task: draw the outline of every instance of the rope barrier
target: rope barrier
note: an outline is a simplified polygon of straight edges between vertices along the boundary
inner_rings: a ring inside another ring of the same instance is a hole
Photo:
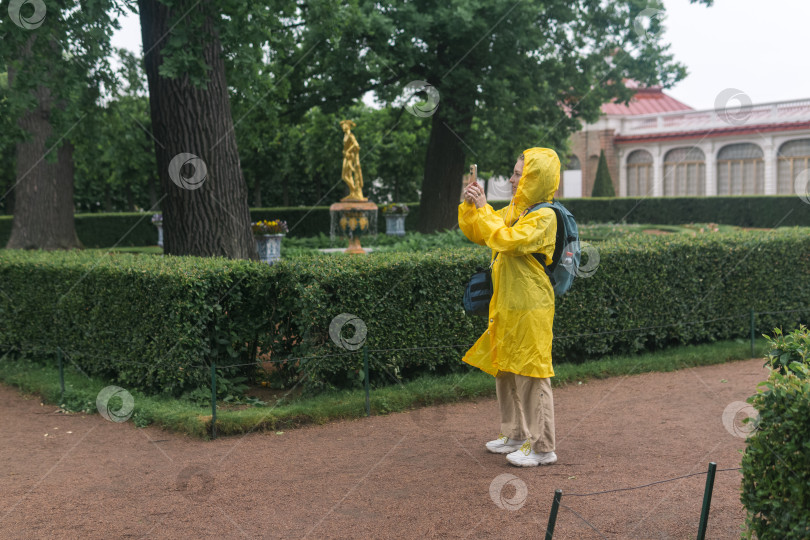
[[[709,471],[702,471],[704,472],[699,472],[672,478],[661,480],[638,486],[624,488],[620,488],[589,493],[566,493],[565,497],[584,497],[604,494],[618,492],[628,491],[640,489],[656,485],[675,481],[695,476],[706,475]],[[737,468],[717,469],[716,472],[735,471],[741,470],[741,466]]]

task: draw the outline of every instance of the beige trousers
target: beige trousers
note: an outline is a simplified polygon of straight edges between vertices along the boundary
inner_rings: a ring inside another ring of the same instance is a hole
[[[501,424],[500,433],[514,440],[529,440],[535,452],[551,452],[555,450],[555,431],[552,389],[549,378],[538,378],[519,375],[508,372],[499,371],[496,377],[496,391],[500,412]]]

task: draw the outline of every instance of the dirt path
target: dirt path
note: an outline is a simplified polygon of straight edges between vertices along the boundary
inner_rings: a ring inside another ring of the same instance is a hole
[[[281,434],[267,433],[202,442],[155,428],[137,429],[132,423],[116,424],[96,415],[61,415],[34,396],[22,397],[17,390],[0,385],[0,536],[7,538],[100,538],[105,537],[210,538],[237,537],[264,538],[542,538],[555,488],[571,494],[634,486],[705,470],[709,461],[716,461],[719,468],[739,467],[744,440],[727,432],[720,419],[728,403],[745,400],[766,376],[760,359],[722,365],[596,381],[555,390],[559,463],[551,467],[520,470],[484,450],[483,443],[497,435],[497,409],[494,400],[437,407],[420,411],[299,429]],[[705,474],[643,489],[586,497],[565,495],[554,539],[601,538],[571,511],[590,521],[607,538],[695,538]],[[717,474],[707,538],[738,538],[744,512],[739,500],[740,472],[734,471]],[[495,479],[505,473],[508,483],[499,493]]]

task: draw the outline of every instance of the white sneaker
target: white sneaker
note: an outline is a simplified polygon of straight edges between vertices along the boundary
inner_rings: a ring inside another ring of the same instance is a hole
[[[486,443],[486,448],[489,452],[499,454],[508,454],[517,450],[525,443],[521,440],[514,440],[507,437],[500,433],[497,439]]]
[[[508,462],[513,465],[523,467],[532,467],[540,465],[550,465],[557,462],[557,455],[553,452],[537,453],[533,451],[530,441],[527,440],[517,451],[510,453],[506,456]]]

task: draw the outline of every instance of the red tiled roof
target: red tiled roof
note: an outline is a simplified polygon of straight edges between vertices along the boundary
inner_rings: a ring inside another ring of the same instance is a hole
[[[692,108],[665,94],[663,92],[660,86],[645,88],[639,88],[634,96],[631,100],[628,105],[616,102],[603,104],[601,108],[603,114],[627,116],[693,110]]]

